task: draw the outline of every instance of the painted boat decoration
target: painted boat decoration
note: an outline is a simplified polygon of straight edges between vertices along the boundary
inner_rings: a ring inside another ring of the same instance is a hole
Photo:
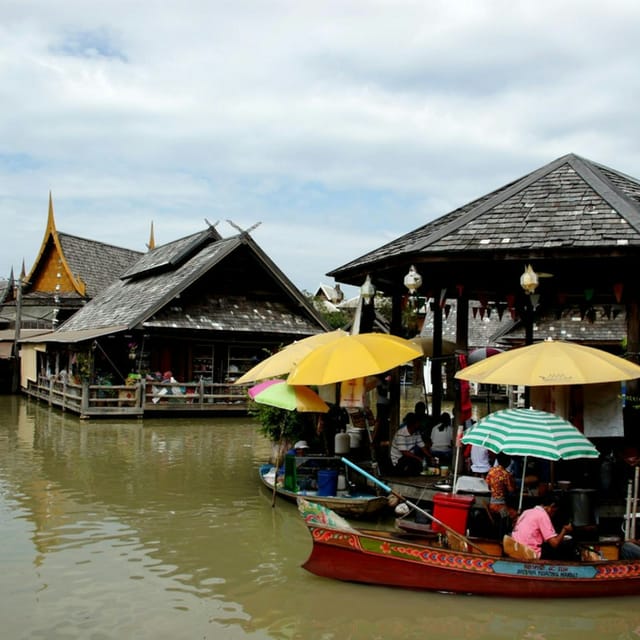
[[[320,505],[299,499],[299,508],[311,535],[313,544],[310,556],[302,566],[316,575],[339,580],[374,585],[487,596],[545,598],[605,597],[640,594],[640,561],[599,559],[576,562],[563,562],[543,560],[519,560],[503,555],[500,545],[487,546],[485,553],[478,549],[481,543],[474,544],[474,551],[469,551],[455,538],[435,534],[430,537],[400,532],[357,529],[338,515]]]
[[[360,519],[376,517],[390,505],[388,498],[373,491],[364,490],[359,487],[346,489],[338,488],[335,476],[327,474],[327,484],[318,486],[317,480],[313,483],[299,473],[295,483],[291,481],[290,475],[286,474],[283,483],[279,479],[275,494],[285,499],[295,503],[300,496],[310,502],[321,504],[336,513],[348,518]],[[276,477],[275,468],[273,464],[265,464],[260,467],[259,474],[262,482],[271,492]],[[289,472],[294,460],[291,465],[286,464],[286,471]],[[325,470],[317,469],[316,474],[321,474]]]

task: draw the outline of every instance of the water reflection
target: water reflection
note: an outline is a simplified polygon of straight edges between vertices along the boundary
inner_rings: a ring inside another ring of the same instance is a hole
[[[300,568],[312,545],[293,505],[279,502],[271,508],[271,496],[257,481],[257,468],[268,456],[269,446],[256,432],[255,425],[244,419],[215,419],[82,422],[73,417],[23,399],[0,397],[0,515],[5,543],[0,549],[2,597],[0,602],[5,638],[131,637],[142,638],[308,638],[315,639],[426,638],[637,638],[640,634],[639,598],[559,602],[528,602],[419,593],[339,583],[313,576]]]

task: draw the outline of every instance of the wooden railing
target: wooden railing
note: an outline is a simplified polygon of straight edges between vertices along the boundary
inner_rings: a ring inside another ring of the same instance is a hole
[[[235,411],[245,411],[248,405],[246,391],[247,387],[207,382],[185,383],[169,383],[155,384],[143,382],[132,385],[120,385],[77,383],[58,377],[39,376],[37,382],[29,381],[28,386],[23,390],[26,394],[65,410],[73,411],[83,417],[116,415],[121,416],[142,416],[148,413],[185,411],[192,412]]]

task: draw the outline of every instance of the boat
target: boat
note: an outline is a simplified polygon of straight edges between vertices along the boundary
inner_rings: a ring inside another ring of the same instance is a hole
[[[370,530],[354,527],[338,514],[321,505],[311,503],[301,498],[298,505],[312,538],[311,554],[302,567],[315,575],[344,581],[399,588],[489,596],[543,598],[565,598],[640,595],[640,560],[608,559],[606,553],[590,551],[584,560],[571,562],[516,558],[506,555],[502,545],[495,541],[476,540],[450,535],[444,530],[418,533],[392,530]]]
[[[275,491],[276,495],[294,503],[301,497],[311,502],[323,505],[343,517],[357,519],[374,518],[381,514],[390,505],[388,497],[365,485],[349,481],[340,458],[304,458],[308,466],[295,466],[301,461],[293,456],[286,456],[284,477],[279,473]],[[260,481],[273,493],[276,470],[274,464],[263,464],[259,470]],[[344,471],[345,477],[339,477]]]

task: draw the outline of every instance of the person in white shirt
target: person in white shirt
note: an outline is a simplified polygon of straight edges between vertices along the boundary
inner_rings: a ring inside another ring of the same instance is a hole
[[[431,451],[434,457],[438,457],[441,464],[447,465],[451,462],[452,456],[453,430],[451,422],[451,415],[447,412],[443,412],[440,416],[438,423],[432,428],[430,436],[431,444]]]
[[[492,452],[488,449],[479,445],[472,445],[470,454],[471,472],[476,476],[484,477],[492,467],[494,458]]]
[[[392,441],[390,452],[391,461],[393,466],[392,473],[398,475],[408,476],[415,475],[419,475],[422,469],[423,459],[433,460],[433,456],[430,450],[425,444],[419,431],[419,422],[415,413],[411,412],[405,416],[404,423],[397,431]]]

